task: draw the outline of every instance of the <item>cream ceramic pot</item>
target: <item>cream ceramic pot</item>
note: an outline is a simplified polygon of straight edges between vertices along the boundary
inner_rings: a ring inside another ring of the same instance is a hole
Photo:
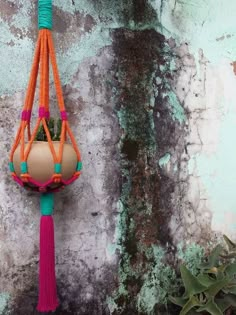
[[[54,173],[54,163],[53,158],[48,142],[40,141],[35,141],[32,145],[27,161],[28,171],[29,175],[35,180],[40,183],[45,183],[51,179]],[[61,167],[62,180],[69,180],[73,175],[76,171],[77,165],[77,156],[75,151],[72,145],[66,142],[63,147],[63,153]],[[13,162],[15,170],[17,176],[20,177],[21,173],[20,144],[16,150],[13,157]],[[52,141],[57,156],[59,152],[60,141]],[[28,144],[26,144],[25,149],[27,148]]]

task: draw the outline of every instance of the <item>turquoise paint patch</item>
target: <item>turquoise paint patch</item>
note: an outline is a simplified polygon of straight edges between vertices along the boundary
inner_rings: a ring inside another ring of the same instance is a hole
[[[195,157],[191,157],[188,163],[188,169],[189,175],[193,174],[195,167],[196,162]]]
[[[81,171],[82,169],[82,162],[78,162],[77,165],[77,171]]]
[[[40,207],[41,215],[45,216],[50,215],[52,215],[54,207],[54,194],[52,193],[42,193],[40,196]]]
[[[32,60],[32,53],[34,44],[33,44],[32,40],[26,37],[19,38],[12,33],[9,25],[0,18],[1,32],[0,52],[1,58],[4,62],[1,67],[0,88],[0,95],[14,93],[18,90],[26,87],[28,79],[28,75],[31,67],[30,60]],[[18,78],[15,80],[12,78]]]
[[[172,71],[176,70],[176,62],[173,58],[170,62],[169,67],[170,71]]]
[[[60,174],[61,172],[61,164],[59,163],[55,163],[54,168],[54,170],[56,174]]]
[[[88,0],[74,0],[74,4],[73,5],[72,1],[66,1],[60,0],[56,3],[55,4],[56,6],[61,9],[65,12],[72,14],[79,11],[80,12],[85,15],[89,14],[90,15],[97,20],[99,19],[98,13],[95,9],[93,2],[91,2]]]
[[[9,25],[0,18],[0,20],[2,35],[0,46],[0,54],[4,63],[0,80],[0,95],[5,94],[10,94],[19,90],[26,88],[32,62],[35,43],[30,39],[26,37],[20,38],[16,37],[11,32]],[[68,84],[81,62],[98,54],[98,51],[106,46],[111,45],[112,41],[109,29],[103,28],[99,25],[93,29],[93,32],[87,33],[81,37],[79,42],[71,45],[69,49],[65,53],[57,54],[58,66],[61,74],[62,84]],[[18,80],[11,80],[15,77]],[[13,45],[8,45],[9,43],[13,43]]]
[[[15,172],[14,166],[13,162],[9,162],[9,168],[11,172]]]
[[[154,314],[155,306],[158,304],[167,304],[168,295],[171,295],[176,289],[175,285],[176,277],[175,271],[168,265],[165,262],[165,251],[160,247],[152,245],[152,252],[150,254],[154,260],[152,267],[144,276],[144,282],[142,287],[138,295],[137,303],[137,307],[140,312],[143,312],[148,315]]]
[[[74,74],[81,62],[98,54],[99,50],[103,48],[112,44],[112,40],[110,36],[110,32],[109,29],[104,29],[100,26],[96,26],[91,33],[87,33],[83,36],[81,36],[80,40],[77,44],[72,44],[68,50],[64,54],[58,55],[58,66],[60,70],[63,85],[70,82],[71,78]]]
[[[117,248],[117,244],[110,244],[112,243],[108,244],[107,249],[107,251],[111,257],[112,256],[115,254]]]
[[[10,295],[7,293],[0,293],[0,315],[4,315],[4,314],[6,310],[10,299]]]
[[[200,0],[196,2],[195,0],[184,1],[160,0],[147,0],[156,12],[159,12],[159,18],[163,28],[156,29],[169,38],[173,37],[178,44],[188,41],[190,52],[195,56],[195,60],[199,60],[199,49],[202,49],[206,58],[210,60],[211,63],[217,63],[222,58],[226,58],[230,60],[235,60],[236,50],[234,32],[235,34],[236,23],[235,16],[231,13],[236,11],[236,2],[229,0],[225,1],[221,0],[217,2],[214,0]]]
[[[170,153],[166,153],[164,156],[159,159],[159,165],[161,168],[166,166],[170,161],[171,157],[171,154]]]
[[[173,119],[178,121],[181,125],[186,119],[186,118],[185,114],[184,109],[181,104],[177,96],[173,91],[169,91],[167,94],[163,94],[163,96],[167,96],[169,100],[169,104],[171,108],[171,114]]]
[[[22,33],[26,32],[26,28],[31,27],[32,23],[32,19],[31,17],[33,13],[34,10],[36,10],[36,7],[33,2],[29,1],[22,0],[18,0],[15,6],[17,9],[15,13],[16,14],[12,14],[10,20],[9,18],[8,23],[11,27],[20,28]]]
[[[106,303],[109,309],[111,315],[112,314],[114,314],[112,313],[120,308],[118,306],[112,297],[107,296],[106,299]]]
[[[28,171],[27,162],[21,162],[21,172],[22,174],[26,174]]]
[[[58,60],[59,69],[62,74],[63,84],[68,83],[75,71],[75,64],[78,65],[86,58],[96,55],[99,49],[111,44],[112,41],[108,30],[116,28],[125,27],[132,30],[153,29],[163,34],[169,38],[172,37],[180,43],[186,41],[190,43],[189,48],[198,61],[199,48],[203,49],[205,56],[212,62],[218,62],[220,58],[225,57],[231,61],[235,59],[236,51],[234,36],[233,36],[236,25],[236,21],[231,13],[236,11],[236,3],[233,1],[221,1],[216,5],[214,0],[199,0],[197,7],[193,1],[184,2],[168,0],[150,0],[148,1],[156,13],[156,19],[147,23],[134,23],[131,15],[125,20],[125,12],[131,12],[132,5],[132,1],[119,3],[113,2],[102,4],[91,3],[91,1],[85,0],[70,2],[60,0],[54,5],[63,10],[71,14],[78,12],[91,15],[98,25],[92,32],[87,34],[80,39],[79,43],[73,45],[63,54],[59,53]],[[7,23],[0,18],[2,36],[0,46],[0,55],[5,62],[2,68],[2,72],[0,84],[0,94],[11,93],[26,87],[32,59],[32,52],[35,44],[27,37],[12,33],[12,27],[19,29],[24,33],[32,23],[31,17],[32,13],[36,9],[34,3],[19,0],[20,8]],[[172,70],[175,66],[173,61],[170,65]],[[222,18],[227,22],[222,24]],[[17,77],[17,80],[12,80],[12,77]]]
[[[117,205],[117,207],[119,211],[118,221],[116,225],[115,232],[115,237],[116,243],[114,244],[112,244],[112,251],[115,252],[117,248],[119,250],[122,255],[123,251],[123,247],[121,245],[125,239],[124,236],[124,230],[126,227],[127,212],[125,210],[121,201],[119,201]],[[129,183],[126,183],[126,186],[122,188],[125,189],[128,191],[130,188]],[[111,245],[109,244],[108,248],[108,252],[111,251]]]
[[[236,208],[236,200],[235,196],[236,178],[235,165],[236,147],[234,143],[232,135],[235,135],[236,117],[235,103],[227,103],[228,107],[227,112],[225,112],[221,119],[221,125],[219,129],[219,140],[216,149],[216,151],[206,156],[202,155],[195,155],[198,176],[200,176],[206,190],[206,196],[209,200],[213,212],[212,223],[213,229],[226,229],[233,233],[235,232]]]
[[[197,275],[199,272],[199,267],[203,261],[205,252],[205,249],[201,246],[197,244],[193,243],[186,246],[185,247],[183,243],[181,243],[177,245],[177,256],[186,266],[191,272],[193,275]]]
[[[133,0],[119,1],[96,1],[92,2],[88,0],[74,0],[74,4],[65,1],[57,4],[63,11],[73,14],[73,12],[78,11],[84,14],[88,14],[92,16],[99,24],[111,29],[120,28],[128,28],[132,30],[139,30],[161,28],[158,17],[153,16],[154,12],[150,15],[149,19],[144,22],[141,21],[137,22],[134,21],[133,10]]]

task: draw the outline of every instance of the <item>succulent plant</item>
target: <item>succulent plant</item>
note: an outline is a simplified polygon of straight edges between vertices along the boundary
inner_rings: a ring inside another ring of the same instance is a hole
[[[171,302],[178,305],[182,308],[180,315],[191,315],[202,314],[221,315],[226,314],[225,312],[231,308],[236,308],[236,264],[235,260],[236,256],[236,245],[224,234],[224,239],[227,245],[227,251],[221,245],[217,245],[212,251],[204,263],[199,265],[199,273],[196,277],[189,271],[185,265],[181,265],[180,268],[181,276],[185,290],[184,294],[180,297],[170,297]]]
[[[55,120],[54,118],[50,118],[50,119],[46,121],[51,138],[54,141],[60,141],[61,130],[62,126],[62,121],[61,119]],[[47,141],[47,138],[46,133],[42,124],[41,124],[38,130],[36,138],[36,141]],[[56,124],[56,129],[55,127]]]
[[[54,141],[60,141],[60,138],[62,126],[62,120],[60,119],[57,120],[57,125],[55,134],[53,138]]]

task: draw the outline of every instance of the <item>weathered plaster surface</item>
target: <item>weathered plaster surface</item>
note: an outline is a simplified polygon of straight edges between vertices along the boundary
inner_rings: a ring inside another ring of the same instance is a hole
[[[108,75],[112,64],[113,56],[106,40],[95,27],[96,23],[93,19],[82,13],[72,14],[63,13],[59,8],[55,7],[55,42],[59,53],[58,64],[62,74],[63,88],[70,121],[82,153],[84,164],[83,178],[74,185],[56,196],[55,220],[57,273],[59,298],[62,303],[57,314],[104,314],[108,311],[105,302],[107,290],[112,290],[115,272],[116,258],[107,252],[107,245],[112,242],[118,195],[118,175],[117,150],[115,145],[118,141],[118,120],[113,110]],[[8,300],[10,314],[36,314],[37,292],[39,209],[39,199],[37,195],[23,191],[10,180],[7,168],[8,155],[12,141],[17,129],[21,106],[22,106],[32,58],[33,48],[36,37],[36,15],[31,16],[36,4],[28,1],[25,5],[19,1],[14,4],[4,0],[0,5],[1,11],[8,10],[8,15],[1,24],[2,37],[1,52],[2,60],[6,61],[2,68],[1,95],[1,157],[1,172],[2,176],[0,189],[1,201],[0,207],[1,211],[0,230],[1,241],[0,246],[0,266],[1,274],[0,289],[2,293],[1,304],[3,309]],[[52,83],[51,106],[57,105]],[[15,33],[15,22],[23,33],[22,38]],[[61,26],[60,18],[66,25]],[[70,31],[70,23],[74,29]],[[55,108],[52,112],[56,114]]]
[[[235,229],[236,207],[234,189],[236,182],[234,174],[234,148],[232,138],[235,126],[235,87],[236,81],[232,66],[236,55],[234,40],[235,19],[231,13],[235,8],[235,3],[231,1],[222,2],[204,1],[199,1],[196,8],[194,1],[190,1],[186,4],[175,1],[164,1],[161,20],[178,44],[185,41],[187,45],[178,46],[179,53],[184,63],[177,62],[178,71],[174,81],[177,96],[188,112],[188,135],[186,139],[186,158],[188,162],[188,187],[184,197],[185,201],[181,205],[180,215],[176,213],[171,219],[171,226],[177,242],[179,237],[193,236],[197,238],[204,236],[208,226],[216,233],[222,232],[235,237]],[[182,221],[187,221],[190,233],[184,232]],[[206,234],[206,239],[210,236]]]
[[[193,273],[203,254],[203,248],[223,232],[235,237],[236,201],[234,191],[236,180],[234,173],[234,148],[233,137],[236,118],[235,106],[236,82],[233,65],[236,57],[234,41],[236,22],[233,14],[236,4],[229,0],[216,2],[212,0],[189,1],[167,0],[106,1],[74,0],[70,1],[54,0],[54,36],[65,98],[71,124],[81,150],[84,163],[83,174],[79,181],[56,197],[55,221],[56,231],[56,253],[58,288],[61,305],[56,314],[103,315],[108,314],[141,315],[164,314],[167,296],[176,284],[176,276],[174,268],[179,260],[184,260]],[[23,191],[10,180],[7,167],[9,150],[17,128],[31,64],[34,45],[37,37],[36,18],[36,1],[13,1],[3,0],[0,4],[0,55],[2,60],[0,82],[0,151],[1,155],[0,208],[0,315],[36,314],[37,290],[39,206],[37,195]],[[51,105],[57,106],[52,83]]]

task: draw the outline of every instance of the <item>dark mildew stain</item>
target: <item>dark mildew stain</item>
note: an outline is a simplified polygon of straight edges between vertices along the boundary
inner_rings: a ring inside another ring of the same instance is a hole
[[[145,276],[153,266],[154,257],[149,254],[153,246],[165,246],[169,255],[173,250],[171,234],[169,230],[169,220],[175,209],[172,198],[177,177],[172,179],[159,165],[158,160],[168,152],[172,152],[185,136],[184,124],[174,118],[171,109],[170,100],[168,94],[173,93],[171,89],[172,71],[170,65],[170,61],[176,58],[164,36],[152,29],[141,31],[133,31],[125,29],[118,29],[113,32],[113,47],[115,56],[114,69],[115,75],[113,79],[117,91],[115,96],[116,108],[121,130],[120,151],[120,160],[122,172],[121,181],[121,199],[120,227],[122,236],[119,241],[121,248],[121,253],[119,269],[120,281],[120,288],[124,287],[127,293],[116,293],[114,300],[120,311],[112,314],[143,314],[137,307],[137,298],[144,282]],[[148,11],[146,2],[140,0],[134,5],[134,9],[137,13],[135,18],[137,23],[144,22],[146,10],[151,19],[152,13]],[[179,154],[184,151],[184,140],[183,147],[178,146]],[[143,13],[139,16],[141,8]]]
[[[138,155],[138,153],[139,147],[138,142],[130,140],[129,141],[128,139],[123,141],[123,145],[121,151],[127,158],[128,160],[132,161],[136,159]]]

